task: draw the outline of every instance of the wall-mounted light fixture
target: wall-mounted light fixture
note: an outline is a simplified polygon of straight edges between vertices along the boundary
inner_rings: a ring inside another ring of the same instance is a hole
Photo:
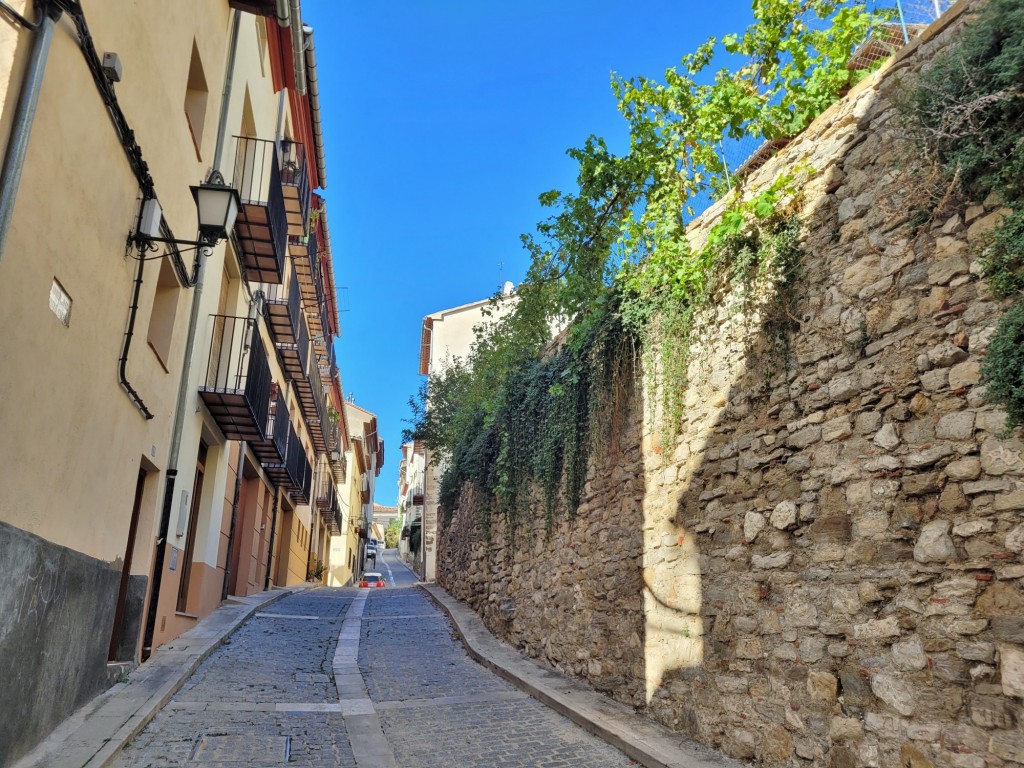
[[[156,198],[147,199],[144,204],[140,224],[135,239],[142,245],[157,243],[171,243],[179,246],[208,247],[227,237],[233,226],[240,206],[240,199],[237,191],[226,183],[219,171],[213,171],[205,183],[190,187],[196,204],[198,219],[198,241],[179,240],[162,237],[162,211]]]

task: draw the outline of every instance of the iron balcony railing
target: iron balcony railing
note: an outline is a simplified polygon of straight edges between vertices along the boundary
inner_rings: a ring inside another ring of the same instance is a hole
[[[336,504],[336,492],[335,481],[332,474],[323,471],[318,479],[316,495],[316,503],[318,508],[324,510],[332,510]]]
[[[309,169],[304,144],[285,139],[279,143],[279,158],[281,173],[281,180],[288,217],[289,233],[294,234],[305,234],[307,230],[312,189],[309,176]]]
[[[227,439],[254,441],[262,440],[270,409],[271,375],[265,348],[254,318],[219,315],[211,315],[211,338],[206,371],[200,390],[201,396]]]
[[[286,456],[290,423],[286,400],[279,387],[275,387],[275,396],[271,404],[266,433],[266,437],[270,440],[282,459]]]
[[[289,434],[286,461],[287,472],[292,490],[292,495],[296,500],[307,503],[310,499],[310,487],[312,472],[308,458],[296,433],[289,423]]]
[[[316,420],[322,425],[326,416],[325,394],[319,370],[319,365],[310,366],[309,376],[315,407],[315,413],[309,414],[310,418]]]
[[[236,149],[232,184],[239,193],[241,205],[236,223],[236,234],[249,280],[253,282],[281,283],[288,236],[288,219],[277,152],[273,141],[250,137],[236,136]]]

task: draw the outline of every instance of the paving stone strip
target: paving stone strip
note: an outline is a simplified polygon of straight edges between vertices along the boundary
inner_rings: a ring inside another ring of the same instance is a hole
[[[339,699],[353,754],[359,768],[398,768],[394,753],[384,733],[381,723],[370,698],[358,664],[361,633],[361,622],[368,594],[364,592],[351,603],[342,626],[333,663],[333,667]]]

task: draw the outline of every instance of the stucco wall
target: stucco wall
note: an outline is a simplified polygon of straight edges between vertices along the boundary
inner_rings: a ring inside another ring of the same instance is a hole
[[[971,247],[1002,215],[996,201],[971,202],[921,225],[911,218],[925,172],[900,137],[892,106],[903,79],[945,43],[959,21],[904,56],[827,113],[758,175],[761,182],[803,160],[818,171],[804,191],[805,260],[790,366],[781,376],[767,370],[755,318],[728,310],[706,320],[708,332],[694,351],[682,435],[665,445],[648,409],[635,403],[623,434],[591,465],[583,506],[547,535],[541,520],[524,526],[513,540],[495,515],[489,543],[478,524],[480,511],[470,492],[440,536],[439,582],[479,611],[492,629],[518,647],[646,712],[668,726],[736,757],[771,766],[986,766],[1024,763],[1024,440],[1002,436],[1005,415],[983,399],[978,367],[1000,309],[979,278]]]

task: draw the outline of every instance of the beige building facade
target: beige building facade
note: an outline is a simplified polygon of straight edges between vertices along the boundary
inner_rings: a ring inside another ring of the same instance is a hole
[[[506,283],[498,300],[486,299],[433,313],[424,317],[421,326],[421,340],[418,372],[428,377],[442,372],[447,365],[456,360],[465,360],[472,350],[476,337],[475,330],[486,322],[497,318],[510,307],[514,296],[512,283]],[[431,582],[436,580],[437,544],[437,530],[440,484],[445,468],[443,463],[433,461],[429,449],[417,447],[420,456],[415,465],[422,474],[416,478],[411,527],[415,528],[419,519],[419,532],[410,531],[410,552],[413,568],[421,580]],[[429,408],[429,385],[427,407]]]
[[[340,375],[332,351],[339,324],[326,207],[314,190],[326,185],[313,35],[294,11],[296,3],[188,0],[153,4],[14,0],[13,13],[0,13],[0,146],[4,171],[0,216],[0,317],[11,330],[0,347],[0,400],[3,404],[0,475],[0,560],[7,566],[0,599],[0,764],[16,760],[80,705],[216,608],[224,598],[306,580],[318,561],[331,558],[330,535],[343,527],[338,492],[347,440],[341,421]],[[222,181],[236,191],[237,218],[216,244],[195,247],[198,209],[190,187]]]

